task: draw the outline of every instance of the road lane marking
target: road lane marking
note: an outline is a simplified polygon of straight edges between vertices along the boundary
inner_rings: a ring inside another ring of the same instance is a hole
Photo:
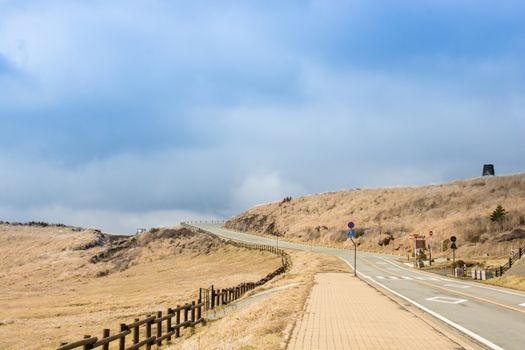
[[[436,312],[431,310],[428,308],[401,294],[387,287],[379,282],[375,280],[371,279],[371,281],[384,289],[397,296],[405,300],[433,316],[455,328],[471,337],[485,345],[494,350],[504,350],[504,349],[488,340],[468,329],[450,320]],[[354,270],[355,269],[353,265],[342,257],[338,256],[341,259]],[[364,274],[357,272],[361,277]]]
[[[525,303],[521,303],[521,304],[518,305],[524,307],[525,307]]]
[[[413,278],[411,277],[406,276],[402,276],[403,279],[408,280],[413,280]]]
[[[471,287],[467,285],[457,284],[452,283],[450,284],[445,284],[444,286],[452,287],[457,288],[459,288],[464,289],[469,288]]]
[[[399,280],[399,278],[395,276],[389,276],[390,279],[395,280]]]
[[[505,308],[522,313],[525,313],[525,310],[523,310],[504,304],[497,302],[484,298],[471,294],[447,288],[434,284],[426,282],[419,282],[421,283],[431,287],[441,289],[452,293],[457,294],[475,299],[494,305]]]
[[[463,303],[467,301],[466,299],[462,299],[447,297],[439,296],[435,296],[437,297],[428,298],[425,300],[443,303],[452,304],[458,304]]]
[[[376,278],[381,279],[385,279],[385,277],[383,276],[376,276]]]
[[[525,297],[525,294],[496,288],[490,287],[477,283],[473,283],[457,282],[453,279],[440,277],[440,279],[444,281],[460,283],[474,287],[484,289],[490,290],[502,293],[519,296],[521,297]],[[379,258],[392,265],[404,270],[418,274],[424,275],[427,276],[431,274],[429,273],[416,270],[413,268],[409,269],[402,266],[394,263],[386,259],[379,257]]]
[[[494,305],[512,310],[521,313],[525,313],[525,310],[508,305],[504,304],[471,294],[452,289],[446,288],[437,284],[426,282],[418,282],[425,285],[430,287],[439,289],[444,290],[451,293],[457,294],[481,301]],[[428,278],[419,277],[414,277],[420,281],[424,281]],[[375,268],[382,270],[379,266]]]

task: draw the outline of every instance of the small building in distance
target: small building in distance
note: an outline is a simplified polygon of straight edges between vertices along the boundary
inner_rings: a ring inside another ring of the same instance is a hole
[[[483,176],[494,176],[495,174],[494,165],[492,164],[484,164],[483,169],[482,177]]]

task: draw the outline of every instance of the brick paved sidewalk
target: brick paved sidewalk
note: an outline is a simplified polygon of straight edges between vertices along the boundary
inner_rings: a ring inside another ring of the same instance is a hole
[[[294,329],[288,349],[417,349],[457,349],[461,347],[425,322],[380,293],[369,285],[347,273],[318,273],[315,278],[316,282],[307,301],[305,313]]]

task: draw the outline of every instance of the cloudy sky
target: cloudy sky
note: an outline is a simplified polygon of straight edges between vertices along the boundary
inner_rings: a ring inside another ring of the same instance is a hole
[[[131,1],[0,1],[0,220],[41,220],[96,227],[112,232],[133,233],[136,228],[173,224],[185,219],[225,218],[255,204],[312,193],[348,188],[429,184],[480,175],[483,163],[494,163],[498,174],[525,172],[525,5],[522,1],[462,0],[367,1],[363,0],[261,1]]]

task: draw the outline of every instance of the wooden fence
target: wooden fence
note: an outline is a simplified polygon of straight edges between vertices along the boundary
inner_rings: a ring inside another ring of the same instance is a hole
[[[172,338],[177,338],[181,336],[181,330],[191,327],[204,322],[203,311],[206,307],[211,309],[228,304],[240,298],[253,289],[264,284],[276,276],[285,272],[290,267],[290,258],[286,252],[273,246],[243,243],[222,238],[196,227],[185,224],[185,226],[197,231],[217,237],[228,244],[247,249],[271,252],[281,257],[281,266],[256,282],[242,283],[234,287],[218,289],[211,286],[211,297],[207,306],[203,301],[203,289],[199,289],[199,296],[197,300],[174,308],[168,308],[165,314],[159,311],[152,315],[148,315],[143,319],[136,319],[130,324],[120,324],[120,331],[112,335],[109,329],[104,329],[101,338],[85,334],[84,339],[70,343],[61,343],[57,350],[65,350],[82,348],[84,350],[99,348],[103,350],[116,349],[123,350],[150,349],[156,345],[160,346],[165,342],[171,342]]]
[[[500,266],[494,270],[495,275],[496,277],[500,277],[515,264],[518,260],[522,258],[523,255],[525,255],[525,247],[520,247],[515,254],[511,256],[506,264]]]

